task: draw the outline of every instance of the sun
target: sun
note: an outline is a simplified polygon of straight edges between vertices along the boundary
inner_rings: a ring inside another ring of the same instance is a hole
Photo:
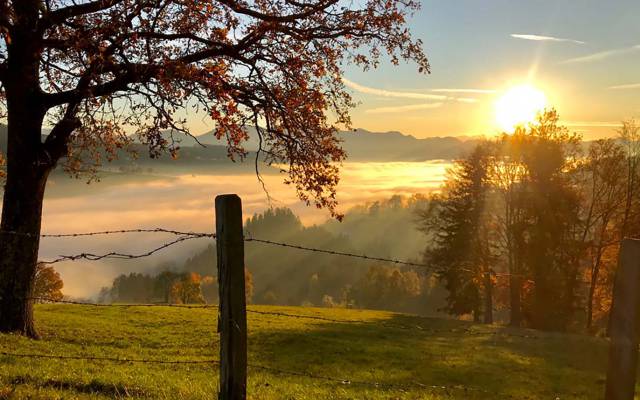
[[[504,132],[512,133],[518,125],[525,125],[534,122],[538,113],[544,109],[547,103],[545,94],[540,90],[530,85],[526,84],[510,88],[503,96],[499,98],[495,104],[496,118],[498,125]]]

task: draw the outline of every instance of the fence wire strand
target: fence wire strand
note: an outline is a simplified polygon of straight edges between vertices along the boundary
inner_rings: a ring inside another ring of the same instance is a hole
[[[133,359],[125,358],[107,357],[85,356],[58,355],[46,354],[24,353],[15,353],[0,351],[0,355],[21,358],[39,358],[48,359],[71,360],[96,361],[101,361],[123,363],[140,363],[163,364],[214,364],[219,365],[220,361],[215,359],[201,360],[171,360],[149,359]]]
[[[332,255],[342,256],[361,259],[372,261],[379,261],[402,265],[410,266],[431,268],[430,265],[394,259],[389,259],[385,258],[368,256],[368,255],[345,252],[315,248],[287,243],[255,238],[253,237],[247,237],[244,241],[250,242],[254,242],[289,248],[312,252],[321,253]]]
[[[328,322],[339,324],[352,324],[378,326],[392,329],[409,330],[415,330],[430,334],[458,333],[467,335],[482,336],[492,336],[513,337],[529,339],[539,339],[540,337],[536,335],[514,334],[515,333],[492,331],[481,331],[468,328],[461,328],[441,329],[427,328],[417,324],[400,324],[377,320],[368,321],[366,320],[341,319],[310,315],[296,314],[274,311],[264,311],[246,308],[246,313],[251,314],[309,320]],[[30,297],[25,300],[41,302],[45,304],[65,304],[95,307],[119,307],[124,308],[147,307],[164,307],[194,309],[218,309],[218,305],[208,304],[192,304],[150,303],[103,303],[87,302],[68,300],[60,300],[44,297]]]
[[[216,239],[216,233],[184,231],[162,228],[140,229],[131,229],[109,230],[90,232],[55,234],[41,234],[40,238],[64,238],[120,234],[139,233],[161,233],[179,236],[176,240],[164,244],[147,252],[139,254],[130,254],[115,252],[103,254],[83,253],[75,255],[62,255],[55,259],[40,262],[44,264],[53,264],[66,261],[74,261],[82,259],[90,261],[97,261],[105,259],[137,259],[147,257],[178,243],[188,240],[202,238],[209,238]],[[288,243],[275,241],[248,236],[243,239],[247,242],[253,242],[305,251],[360,259],[422,268],[437,272],[436,268],[428,264],[390,258],[386,258],[333,250],[316,248]],[[535,283],[525,275],[491,271],[491,275],[498,278],[520,277],[531,283]],[[30,233],[2,230],[0,233],[29,236],[38,236]],[[591,285],[590,281],[581,280],[576,283]],[[463,269],[463,271],[474,272],[470,270]]]
[[[248,363],[247,367],[252,369],[265,371],[270,373],[282,375],[306,378],[331,382],[343,385],[352,385],[367,386],[380,389],[407,391],[415,389],[450,390],[457,390],[467,392],[479,392],[490,393],[482,389],[468,387],[460,385],[450,386],[426,384],[414,381],[406,384],[390,383],[384,383],[372,381],[353,379],[344,379],[326,375],[322,375],[301,371],[295,371],[282,369],[258,364]],[[128,358],[85,356],[61,355],[34,353],[19,353],[0,351],[0,356],[20,358],[86,361],[111,362],[125,364],[130,363],[153,364],[188,365],[209,365],[220,366],[220,360],[216,359],[190,360],[172,360],[150,359]]]
[[[89,232],[54,234],[41,234],[39,235],[31,233],[14,231],[0,230],[0,233],[15,235],[34,237],[39,236],[42,238],[62,238],[77,237],[94,236],[118,234],[141,233],[160,233],[171,234],[179,236],[187,236],[208,237],[215,238],[215,234],[211,233],[186,231],[181,231],[163,228],[139,228],[137,229],[130,229],[108,230]]]
[[[129,254],[117,252],[112,252],[104,254],[83,253],[76,255],[62,255],[55,259],[46,261],[41,261],[42,264],[53,264],[66,261],[74,261],[82,259],[90,261],[96,261],[106,259],[124,259],[126,260],[143,258],[148,257],[169,247],[185,241],[207,237],[210,236],[183,236],[172,241],[165,243],[162,245],[146,252],[139,254]]]

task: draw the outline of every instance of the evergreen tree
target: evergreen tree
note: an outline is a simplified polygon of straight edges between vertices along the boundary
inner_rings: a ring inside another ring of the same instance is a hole
[[[485,322],[492,323],[492,303],[491,250],[485,208],[488,189],[488,165],[490,158],[490,147],[486,144],[479,144],[469,156],[456,162],[449,174],[443,193],[435,197],[428,210],[422,214],[423,231],[434,235],[425,255],[428,262],[436,269],[448,292],[446,311],[454,315],[473,314],[474,320],[479,321],[483,311],[485,316]],[[485,301],[483,310],[483,297]]]

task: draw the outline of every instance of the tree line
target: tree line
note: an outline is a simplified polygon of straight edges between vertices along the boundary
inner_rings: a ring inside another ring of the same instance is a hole
[[[378,309],[434,315],[443,301],[444,294],[440,286],[429,271],[330,255],[302,251],[247,242],[245,250],[248,302],[266,304],[361,308]],[[360,252],[387,258],[401,258],[415,261],[419,259],[425,236],[417,228],[415,222],[417,210],[426,208],[429,200],[423,196],[404,197],[394,196],[388,199],[360,205],[347,212],[343,222],[329,221],[320,225],[304,226],[297,215],[287,208],[273,208],[254,215],[246,220],[244,227],[246,235],[305,246],[332,249],[351,253]],[[110,287],[102,288],[100,302],[140,303],[155,302],[178,303],[216,303],[218,290],[215,245],[211,244],[182,263],[160,264],[153,272],[122,275],[116,278]]]
[[[103,303],[155,303],[178,304],[218,304],[218,283],[217,278],[209,275],[203,276],[195,272],[183,272],[172,269],[167,269],[155,274],[132,273],[122,274],[114,279],[111,287],[103,287],[98,296],[98,302]],[[245,286],[247,303],[251,302],[253,295],[253,282],[251,273],[245,269]]]
[[[560,125],[556,110],[548,110],[540,114],[536,123],[516,128],[515,132],[481,143],[467,156],[454,163],[441,193],[434,196],[427,209],[419,213],[421,229],[430,234],[424,258],[436,271],[447,292],[445,311],[453,315],[472,315],[475,321],[493,322],[495,311],[505,313],[511,325],[563,331],[585,329],[592,332],[606,330],[613,282],[621,238],[640,236],[639,160],[640,150],[640,133],[635,121],[624,121],[617,137],[585,143],[579,135]]]

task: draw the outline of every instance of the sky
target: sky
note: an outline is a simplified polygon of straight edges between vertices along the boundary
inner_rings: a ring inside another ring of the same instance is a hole
[[[500,131],[496,118],[496,102],[512,87],[527,84],[543,91],[548,105],[557,109],[564,124],[588,139],[615,135],[621,120],[640,116],[640,0],[599,1],[595,0],[516,1],[508,0],[423,0],[421,10],[410,20],[410,28],[416,38],[421,38],[433,71],[428,75],[418,74],[416,65],[404,64],[396,67],[384,62],[378,70],[363,72],[349,67],[345,72],[345,82],[360,105],[352,112],[354,127],[375,131],[399,131],[419,137],[492,135]]]

